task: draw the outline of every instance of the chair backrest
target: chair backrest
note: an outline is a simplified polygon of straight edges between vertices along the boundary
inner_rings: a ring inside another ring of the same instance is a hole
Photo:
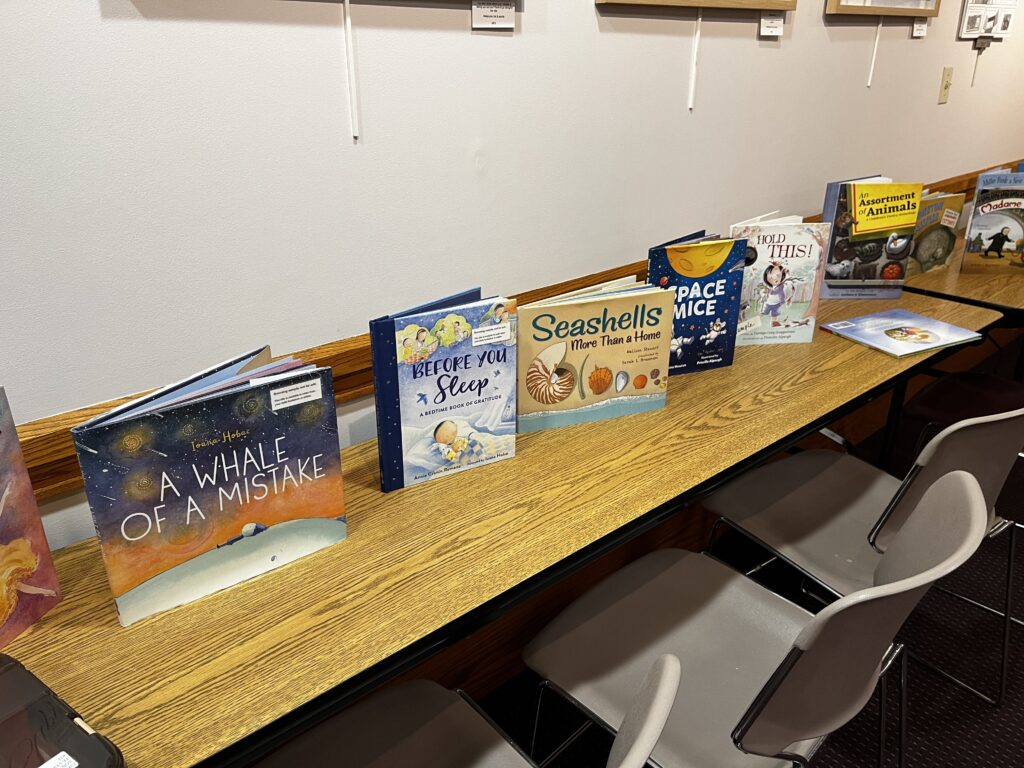
[[[946,428],[928,442],[919,454],[912,469],[870,533],[869,541],[880,550],[884,550],[889,540],[901,527],[934,481],[951,471],[962,470],[969,472],[978,480],[986,500],[991,527],[993,507],[1024,442],[1024,408],[993,415],[963,420]]]
[[[869,700],[897,631],[932,583],[956,569],[974,553],[987,531],[988,509],[978,481],[965,471],[952,471],[931,485],[878,564],[873,586],[840,598],[817,614],[799,634],[789,655],[755,700],[732,735],[740,750],[773,757],[794,743],[824,736],[852,719]]]
[[[680,680],[680,662],[675,655],[665,654],[658,657],[646,674],[616,735],[607,764],[607,768],[642,768],[647,762],[660,737],[675,700]]]

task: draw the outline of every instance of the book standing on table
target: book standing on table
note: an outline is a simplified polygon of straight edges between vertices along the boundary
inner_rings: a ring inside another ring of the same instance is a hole
[[[515,301],[500,296],[483,300],[478,288],[370,322],[381,488],[387,492],[515,456],[516,421],[516,337],[517,313]]]
[[[332,372],[292,358],[274,361],[267,346],[131,402],[72,429],[73,436],[102,553],[121,623],[125,626],[278,567],[345,538],[346,526]]]

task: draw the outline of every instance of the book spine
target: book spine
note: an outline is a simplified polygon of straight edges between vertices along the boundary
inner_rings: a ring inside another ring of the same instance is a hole
[[[371,321],[370,328],[372,364],[373,371],[380,479],[382,492],[388,492],[404,487],[404,469],[402,443],[401,419],[394,321],[387,318]]]

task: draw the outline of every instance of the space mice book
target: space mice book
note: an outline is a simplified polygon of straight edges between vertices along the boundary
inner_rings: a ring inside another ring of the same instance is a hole
[[[530,432],[617,417],[663,408],[667,389],[668,354],[672,325],[672,292],[637,282],[635,277],[601,284],[525,305],[520,308],[520,350],[518,372],[519,432]]]
[[[381,487],[385,493],[515,456],[516,408],[516,302],[503,297],[482,298],[479,287],[406,311],[376,319],[370,323]]]
[[[747,240],[736,346],[785,343],[807,343],[812,342],[818,310],[820,286],[831,226],[827,223],[777,223],[774,219],[757,223],[733,225],[731,232],[733,237]]]
[[[705,239],[699,233],[650,249],[648,259],[648,282],[656,286],[670,288],[675,296],[673,331],[669,371],[672,375],[731,365],[733,360],[737,328],[740,317],[740,298],[747,246],[744,239]]]
[[[292,358],[273,360],[266,346],[134,401],[72,429],[101,551],[121,622],[124,626],[271,570],[346,538],[346,524],[332,372]]]
[[[61,592],[12,415],[4,389],[0,386],[0,649],[6,645],[41,617],[61,600]]]

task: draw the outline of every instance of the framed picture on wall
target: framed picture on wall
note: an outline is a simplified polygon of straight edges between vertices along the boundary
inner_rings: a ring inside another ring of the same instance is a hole
[[[939,14],[940,0],[827,0],[826,13],[831,14],[855,14],[881,16],[933,17]]]
[[[959,36],[962,39],[975,39],[981,37],[1003,38],[1009,35],[1012,29],[1013,21],[1017,6],[1017,0],[964,0]]]

